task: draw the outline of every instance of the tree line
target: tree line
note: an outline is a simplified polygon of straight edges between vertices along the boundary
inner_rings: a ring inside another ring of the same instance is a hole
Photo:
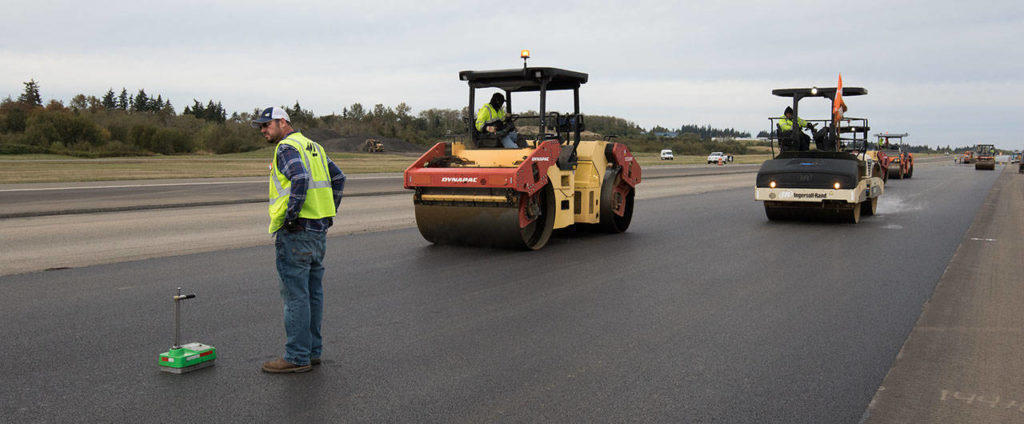
[[[132,96],[125,87],[117,95],[112,88],[101,96],[77,94],[65,106],[61,101],[51,100],[44,105],[39,84],[34,79],[24,83],[24,91],[16,100],[9,97],[0,102],[0,154],[50,153],[89,157],[161,154],[179,154],[199,152],[222,153],[242,152],[261,148],[264,143],[260,136],[245,123],[228,121],[222,103],[211,100],[204,104],[196,100],[179,116],[170,101],[159,94],[154,97],[141,88]]]
[[[24,92],[15,100],[9,96],[0,103],[0,154],[31,153],[52,153],[91,157],[125,155],[244,152],[265,147],[265,141],[248,124],[261,111],[227,113],[220,101],[209,100],[204,103],[194,99],[179,116],[172,104],[160,94],[153,96],[141,88],[133,95],[124,87],[118,93],[112,88],[100,96],[77,94],[66,105],[56,99],[44,104],[39,85],[34,79],[24,83]],[[467,109],[430,108],[414,114],[411,107],[404,102],[392,107],[380,104],[369,107],[356,103],[343,107],[341,112],[319,116],[297,103],[285,107],[294,126],[303,129],[319,128],[332,130],[342,135],[396,138],[425,146],[447,139],[466,135],[476,113]],[[746,153],[746,144],[733,141],[730,137],[745,137],[750,135],[731,129],[719,129],[708,126],[680,125],[677,137],[657,137],[654,133],[665,128],[658,126],[648,131],[631,121],[614,116],[586,115],[585,129],[597,137],[614,136],[635,151],[655,151],[669,147],[680,154],[705,154],[710,151],[725,151],[735,154]]]

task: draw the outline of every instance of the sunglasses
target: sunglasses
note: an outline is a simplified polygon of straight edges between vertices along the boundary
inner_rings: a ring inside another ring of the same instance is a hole
[[[273,120],[270,121],[262,123],[259,124],[259,128],[264,129],[262,128],[267,128]]]

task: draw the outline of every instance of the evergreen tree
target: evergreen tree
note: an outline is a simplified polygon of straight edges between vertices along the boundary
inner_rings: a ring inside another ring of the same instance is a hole
[[[212,98],[205,106],[197,100],[193,99],[194,104],[190,107],[186,107],[183,114],[188,115],[192,115],[198,119],[201,119],[213,122],[224,123],[227,117],[226,112],[220,102],[213,103]]]
[[[298,101],[295,104],[292,108],[284,107],[284,108],[290,119],[293,124],[302,124],[311,125],[315,123],[316,118],[311,110],[303,110]]]
[[[18,102],[32,107],[42,107],[42,101],[38,83],[32,79],[28,82],[24,82],[25,90],[22,95],[19,95]]]
[[[143,112],[149,110],[149,98],[144,89],[140,89],[136,96],[131,100],[131,108],[132,112]]]
[[[130,101],[128,91],[123,87],[121,93],[117,99],[117,108],[124,110],[128,110]]]
[[[175,111],[172,104],[171,104],[170,100],[168,100],[163,103],[162,109],[161,107],[160,113],[170,116],[174,116],[175,115]]]
[[[216,122],[223,123],[226,121],[227,116],[226,111],[222,105],[222,104],[219,100],[216,104],[217,113],[215,117],[216,118]]]
[[[111,87],[102,99],[102,104],[105,109],[111,110],[117,108],[117,103],[115,95]]]

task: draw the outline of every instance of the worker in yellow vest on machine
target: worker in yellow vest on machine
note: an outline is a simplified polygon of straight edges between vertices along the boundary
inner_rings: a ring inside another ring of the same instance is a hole
[[[287,338],[284,357],[262,364],[262,370],[271,373],[305,372],[321,362],[322,348],[321,323],[324,299],[322,280],[324,275],[323,261],[326,245],[326,232],[331,225],[342,197],[346,177],[321,146],[292,128],[287,112],[272,106],[262,111],[251,124],[259,129],[269,143],[276,143],[269,184],[269,232],[275,236],[276,253],[280,292],[284,303],[284,320]]]
[[[794,130],[794,111],[792,107],[787,107],[784,112],[783,116],[778,118],[777,125],[780,149],[784,151],[809,151],[810,137],[802,131],[804,128],[814,131],[813,125],[800,118],[796,118],[795,133]]]
[[[481,107],[477,114],[475,125],[476,130],[483,135],[489,134],[499,139],[503,148],[519,148],[517,142],[518,134],[511,122],[506,119],[506,113],[503,107],[506,98],[500,93],[494,93],[488,103]]]

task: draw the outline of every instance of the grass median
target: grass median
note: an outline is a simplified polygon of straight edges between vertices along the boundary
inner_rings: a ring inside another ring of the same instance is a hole
[[[0,156],[0,184],[14,183],[71,182],[123,180],[265,176],[269,174],[270,159],[273,153],[272,148],[267,148],[256,151],[238,154],[129,157],[93,159],[81,159],[55,155],[10,155]],[[335,152],[328,155],[347,173],[400,172],[419,156],[415,154],[345,153]]]

